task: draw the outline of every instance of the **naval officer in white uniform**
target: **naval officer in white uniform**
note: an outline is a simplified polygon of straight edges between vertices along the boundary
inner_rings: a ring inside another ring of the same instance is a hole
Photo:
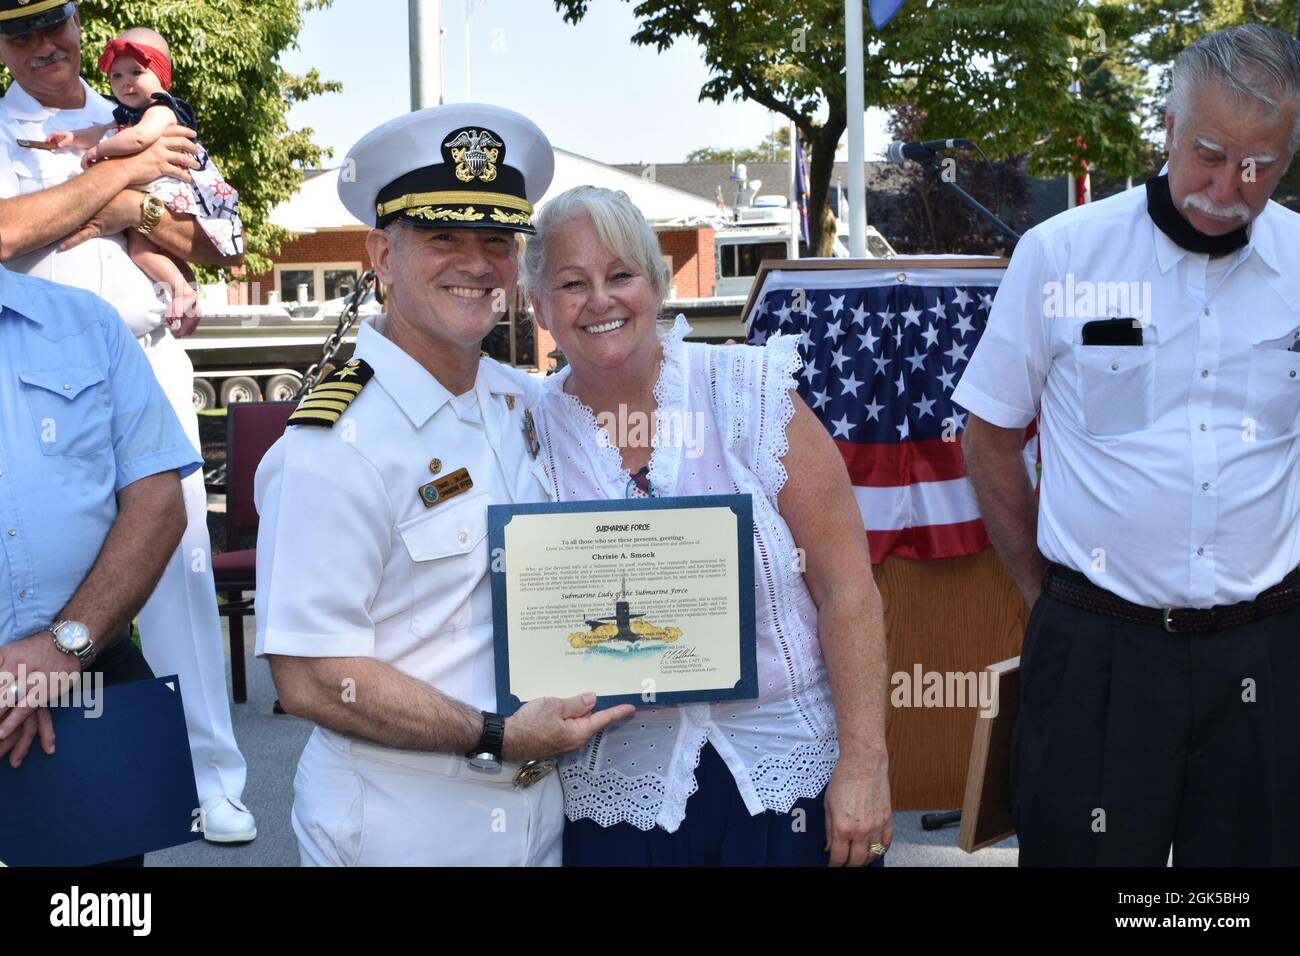
[[[367,235],[368,254],[387,291],[387,315],[361,325],[353,358],[306,396],[258,470],[255,495],[259,513],[257,619],[258,653],[269,657],[283,708],[317,723],[298,765],[292,819],[304,865],[558,865],[563,817],[561,787],[547,759],[576,749],[597,731],[633,712],[628,704],[593,713],[594,696],[534,700],[505,720],[495,713],[491,591],[488,576],[487,505],[546,500],[548,486],[525,410],[537,384],[527,375],[480,356],[480,344],[516,293],[519,232],[531,232],[532,205],[546,192],[555,161],[547,137],[526,117],[492,105],[456,104],[421,110],[384,124],[354,145],[340,173],[339,196],[353,214],[376,227]]]
[[[144,230],[159,246],[188,261],[213,265],[236,264],[222,259],[193,216],[176,217],[139,189],[159,176],[188,177],[193,148],[181,126],[139,156],[99,163],[83,174],[80,149],[40,149],[50,131],[76,129],[112,120],[112,105],[80,79],[81,26],[76,4],[59,0],[0,0],[0,57],[14,78],[0,102],[0,256],[8,269],[86,289],[111,303],[137,338],[197,453],[198,423],[192,404],[193,369],[188,356],[164,325],[164,308],[149,280],[128,257],[122,231],[133,228]],[[256,836],[255,820],[240,801],[247,769],[234,737],[225,682],[225,661],[212,572],[205,486],[200,468],[182,480],[188,529],[138,619],[145,656],[156,674],[179,674],[205,835],[211,842],[244,842]],[[65,250],[59,246],[71,235],[81,242]]]

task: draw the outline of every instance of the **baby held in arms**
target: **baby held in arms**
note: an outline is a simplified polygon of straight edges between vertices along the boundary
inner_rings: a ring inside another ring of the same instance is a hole
[[[170,94],[172,69],[167,42],[158,32],[145,28],[131,28],[109,42],[97,65],[108,75],[115,102],[114,122],[74,131],[56,131],[49,136],[51,146],[83,148],[82,168],[104,159],[132,155],[150,147],[175,123],[199,131],[194,107]],[[221,255],[232,256],[244,253],[242,227],[237,211],[238,193],[223,178],[200,144],[192,184],[168,177],[155,180],[146,190],[173,213],[194,215]],[[146,234],[131,228],[125,235],[131,260],[161,289],[160,296],[167,304],[166,318],[169,326],[179,337],[192,331],[200,319],[194,274],[187,264],[156,246]],[[143,225],[146,232],[154,225],[147,215]]]

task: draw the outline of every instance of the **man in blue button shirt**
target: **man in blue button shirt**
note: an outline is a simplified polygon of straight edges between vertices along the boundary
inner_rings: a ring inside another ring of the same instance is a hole
[[[0,101],[0,258],[10,270],[86,289],[103,298],[126,320],[192,443],[199,447],[199,423],[192,406],[193,368],[185,349],[165,325],[165,309],[148,277],[128,258],[126,236],[146,232],[158,247],[187,262],[230,267],[240,264],[241,256],[224,257],[206,234],[202,215],[174,214],[141,190],[159,176],[188,180],[195,167],[193,131],[176,124],[148,151],[81,169],[82,149],[34,149],[56,131],[81,129],[111,120],[112,105],[79,76],[83,55],[82,12],[77,4],[55,0],[0,0],[0,60],[13,78]],[[205,840],[218,843],[247,842],[256,836],[255,818],[241,802],[247,767],[234,735],[226,686],[222,630],[211,563],[207,502],[202,473],[195,472],[181,483],[188,516],[187,530],[148,602],[137,616],[142,647],[152,669],[180,677]]]
[[[105,685],[151,677],[140,651],[124,636],[130,620],[149,597],[186,524],[180,478],[202,465],[140,349],[117,313],[97,295],[0,269],[0,682],[0,758],[19,768],[37,735],[46,754],[54,754],[53,729],[46,709],[28,693],[35,686],[58,686],[63,676],[83,669],[103,673]],[[17,674],[26,674],[26,684],[17,687]]]

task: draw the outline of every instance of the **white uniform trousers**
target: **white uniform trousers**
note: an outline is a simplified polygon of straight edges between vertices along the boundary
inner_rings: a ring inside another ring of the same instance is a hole
[[[179,675],[199,802],[221,794],[241,798],[246,778],[246,764],[238,748],[232,726],[225,677],[225,658],[211,562],[211,545],[207,525],[207,497],[201,468],[181,480],[188,524],[179,547],[169,561],[157,586],[137,618],[144,654],[155,675]],[[139,338],[156,376],[196,450],[200,450],[198,423],[192,402],[193,366],[182,346],[162,327]]]
[[[295,776],[292,821],[304,866],[560,866],[564,812],[561,784],[555,771],[524,790],[512,785],[519,764],[505,763],[497,775],[474,770],[463,757],[396,750],[355,740],[317,727],[305,747]]]

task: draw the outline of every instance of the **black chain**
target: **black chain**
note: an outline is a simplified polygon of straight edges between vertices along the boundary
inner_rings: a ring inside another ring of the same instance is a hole
[[[293,398],[296,400],[315,387],[323,369],[330,364],[342,343],[343,338],[351,329],[358,319],[360,305],[376,282],[375,271],[367,270],[359,279],[340,316],[336,328],[323,343],[320,358],[312,364],[304,375],[302,383]]]

